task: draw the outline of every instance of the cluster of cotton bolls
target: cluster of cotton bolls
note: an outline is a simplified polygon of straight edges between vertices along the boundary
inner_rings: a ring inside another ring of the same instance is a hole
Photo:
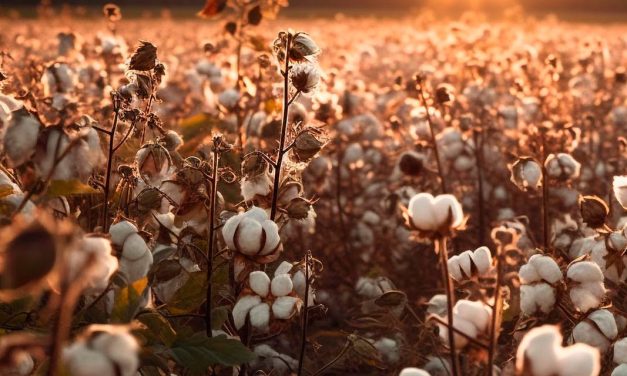
[[[91,325],[82,333],[81,337],[63,350],[63,357],[65,368],[71,375],[83,375],[96,374],[106,376],[132,376],[136,374],[140,364],[139,357],[139,345],[136,340],[129,332],[129,328],[107,325]]]
[[[284,262],[275,270],[272,281],[264,271],[253,271],[248,276],[248,283],[251,293],[241,293],[233,309],[233,316],[235,327],[239,329],[244,326],[248,317],[253,328],[263,331],[269,331],[272,320],[287,320],[299,311],[303,302],[297,291],[304,292],[305,288],[303,276],[292,276],[288,273],[292,268],[292,264]]]

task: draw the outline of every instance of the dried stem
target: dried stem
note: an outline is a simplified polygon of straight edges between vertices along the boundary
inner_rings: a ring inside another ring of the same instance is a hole
[[[473,139],[475,146],[475,156],[477,171],[477,186],[478,192],[477,191],[478,208],[478,237],[480,246],[485,244],[485,213],[484,204],[483,167],[483,145],[482,140],[480,137],[480,131],[477,129],[473,129]]]
[[[111,174],[114,152],[114,140],[119,118],[119,114],[120,108],[118,98],[113,98],[114,106],[114,117],[112,127],[109,136],[109,145],[107,161],[107,168],[105,177],[104,198],[104,206],[102,216],[103,233],[104,232],[108,231],[109,199]]]
[[[215,215],[216,207],[217,187],[219,178],[218,171],[220,155],[220,142],[218,138],[214,138],[214,142],[213,149],[214,153],[212,173],[210,181],[212,185],[210,201],[208,230],[209,234],[208,239],[207,262],[207,280],[206,303],[205,321],[206,329],[206,334],[208,337],[212,337],[212,329],[211,325],[212,317],[212,282],[213,260],[215,237]]]
[[[309,299],[310,279],[310,275],[311,251],[307,251],[305,258],[305,283],[304,306],[305,306],[302,318],[302,322],[301,345],[300,350],[298,372],[298,376],[302,376],[304,362],[304,358],[306,347],[307,338],[308,318],[309,308],[308,303]]]
[[[448,265],[447,238],[445,237],[440,237],[435,240],[435,247],[441,258],[442,270],[442,278],[446,290],[447,302],[447,314],[448,338],[453,376],[459,375],[460,366],[459,365],[459,361],[456,353],[454,335],[454,327],[453,308],[455,303],[454,300],[455,299],[452,282],[449,274]]]
[[[550,240],[549,238],[550,234],[549,225],[550,227],[549,208],[549,193],[550,195],[547,169],[546,171],[545,163],[547,155],[546,151],[547,147],[546,142],[545,133],[543,129],[540,130],[541,144],[541,161],[540,161],[542,173],[542,203],[543,225],[543,233],[544,251],[548,252],[550,244]]]
[[[442,193],[446,194],[448,192],[441,162],[439,153],[439,149],[437,143],[435,133],[435,128],[432,119],[430,115],[429,108],[426,99],[424,95],[423,83],[420,81],[418,90],[419,94],[422,104],[425,109],[428,124],[429,124],[431,140],[437,164],[438,174],[440,181]]]
[[[495,258],[496,260],[497,275],[494,296],[494,303],[492,307],[492,314],[490,330],[490,338],[488,354],[488,366],[486,372],[486,376],[491,376],[494,363],[494,359],[499,335],[499,328],[498,326],[499,322],[498,318],[500,314],[500,310],[502,309],[502,299],[503,297],[501,291],[503,275],[503,269],[501,259],[501,247],[497,247],[496,251],[497,253]]]
[[[289,61],[289,53],[291,46],[292,35],[288,33],[286,40],[286,48],[285,69],[283,73],[284,79],[283,104],[283,109],[281,131],[280,139],[275,171],[274,172],[274,184],[273,189],[270,220],[275,220],[277,209],[277,204],[279,193],[280,178],[283,159],[285,154],[284,149],[287,132],[289,109],[289,68],[290,70]]]

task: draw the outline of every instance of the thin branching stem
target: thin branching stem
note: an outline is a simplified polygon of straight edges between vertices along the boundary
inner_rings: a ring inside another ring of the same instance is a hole
[[[483,170],[483,142],[480,130],[474,128],[473,133],[473,139],[475,146],[475,156],[477,172],[477,189],[478,211],[478,237],[480,246],[485,244],[485,218],[484,199]]]
[[[453,288],[453,284],[450,277],[448,267],[447,237],[437,237],[435,241],[436,252],[440,254],[442,267],[442,277],[446,292],[447,300],[447,311],[448,341],[452,368],[452,372],[454,376],[460,375],[459,370],[460,370],[459,363],[455,347],[454,329],[454,325],[453,310],[455,302],[455,297]]]
[[[219,176],[218,172],[220,155],[219,149],[220,145],[218,140],[214,138],[214,154],[211,181],[212,186],[210,199],[208,232],[209,232],[208,240],[207,261],[207,281],[206,304],[205,322],[206,328],[206,334],[208,337],[212,337],[212,329],[211,325],[212,317],[212,282],[213,260],[215,237],[215,223],[216,201]]]
[[[496,252],[496,264],[497,272],[494,296],[494,303],[492,307],[492,315],[490,329],[490,339],[488,353],[488,366],[486,372],[486,376],[491,376],[494,363],[494,360],[500,331],[498,325],[503,296],[501,291],[503,275],[502,255],[502,251],[501,247],[497,247]]]
[[[547,149],[545,133],[543,129],[540,130],[541,144],[541,162],[540,160],[542,175],[542,203],[543,225],[543,241],[545,253],[549,251],[550,241],[550,227],[549,204],[549,193],[550,195],[548,176],[547,170],[545,166],[545,163],[547,155],[546,149]]]
[[[442,193],[448,193],[446,182],[444,175],[438,147],[436,137],[436,131],[429,111],[429,107],[425,97],[424,92],[423,83],[421,82],[418,89],[420,98],[423,106],[425,109],[427,121],[430,129],[431,143],[432,143],[435,156]]]
[[[281,131],[280,139],[275,171],[274,172],[274,182],[272,198],[271,211],[270,219],[274,221],[277,213],[277,205],[279,193],[281,172],[283,158],[285,154],[284,149],[287,136],[288,119],[289,111],[289,71],[290,67],[289,62],[289,53],[291,46],[292,35],[288,33],[286,40],[286,48],[285,69],[283,73],[284,81],[283,104],[283,109]]]
[[[114,113],[114,117],[112,126],[109,137],[109,145],[107,161],[107,166],[105,178],[104,197],[104,206],[102,216],[102,226],[103,232],[108,231],[109,200],[111,178],[111,173],[113,165],[114,147],[114,140],[119,118],[119,110],[120,112],[119,104],[114,103],[115,108]],[[114,102],[118,101],[115,97]]]
[[[305,307],[303,312],[302,321],[301,345],[300,350],[298,372],[298,376],[302,376],[307,339],[308,319],[309,308],[308,304],[309,300],[310,278],[310,269],[311,251],[307,251],[305,258],[305,282],[304,305]]]

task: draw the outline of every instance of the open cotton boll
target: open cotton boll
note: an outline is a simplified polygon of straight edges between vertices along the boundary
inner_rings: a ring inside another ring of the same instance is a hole
[[[287,319],[291,318],[296,311],[300,309],[299,299],[295,297],[289,296],[279,296],[274,302],[272,306],[272,311],[275,318],[280,319]]]
[[[572,335],[573,340],[578,343],[584,343],[597,348],[602,352],[606,352],[612,342],[618,334],[618,330],[616,324],[613,314],[607,310],[602,309],[592,312],[587,318],[587,319],[577,324],[573,330]],[[591,323],[587,320],[590,320],[594,323]]]
[[[454,326],[459,332],[463,333],[467,336],[472,338],[476,338],[479,332],[475,325],[470,321],[455,316],[454,321]],[[469,342],[467,338],[455,331],[454,336],[454,342],[456,348],[462,348],[466,346]],[[443,342],[447,343],[448,339],[448,327],[442,324],[438,323],[439,333],[440,338]]]
[[[292,280],[290,276],[286,274],[281,274],[275,277],[274,277],[271,283],[271,292],[275,297],[279,297],[288,295],[293,289],[293,285]]]
[[[617,283],[625,281],[627,278],[627,268],[623,269],[620,276],[618,274],[619,268],[623,267],[617,264],[621,261],[617,261],[608,266],[607,258],[609,253],[616,254],[623,251],[627,246],[627,238],[623,232],[624,231],[614,231],[598,239],[591,248],[590,254],[593,261],[600,266],[605,276],[609,279]],[[624,266],[627,266],[627,255],[624,255],[621,260]]]
[[[261,304],[261,297],[256,295],[248,295],[239,298],[237,302],[233,308],[232,313],[233,318],[236,329],[239,329],[244,326],[247,317],[251,309],[260,304]]]
[[[627,337],[625,337],[615,342],[613,346],[613,361],[618,364],[627,364]]]
[[[411,367],[407,368],[404,368],[399,374],[399,376],[431,376],[428,372],[422,369]]]
[[[109,233],[111,237],[111,242],[115,245],[122,246],[127,237],[132,234],[138,232],[137,226],[128,221],[121,221],[117,223],[112,225],[111,225],[109,229]]]
[[[521,285],[520,290],[520,308],[523,314],[529,316],[535,314],[538,310],[544,313],[548,313],[552,311],[556,301],[555,290],[553,287],[548,284],[543,282],[527,285]]]
[[[94,258],[93,263],[90,268],[90,275],[87,281],[85,281],[85,293],[98,293],[104,291],[108,284],[110,278],[118,267],[118,259],[110,253],[112,253],[111,243],[106,239],[99,237],[84,237],[78,244],[75,250],[71,252],[68,262],[69,271],[68,280],[74,280],[77,276],[85,271],[87,261],[90,256]]]
[[[537,376],[553,376],[559,374],[558,366],[559,360],[559,352],[561,349],[562,336],[556,326],[548,325],[544,325],[532,329],[526,333],[519,345],[516,354],[516,369],[518,373],[523,374],[526,372],[530,375]]]
[[[9,167],[16,167],[21,165],[28,160],[34,153],[40,131],[43,126],[38,120],[27,111],[22,108],[11,113],[11,116],[6,129],[3,142],[4,150],[7,154]]]
[[[613,181],[613,189],[614,195],[616,199],[621,205],[625,209],[627,209],[627,176],[614,176]]]
[[[463,213],[461,205],[454,195],[447,194],[439,195],[434,198],[430,193],[419,193],[411,198],[408,208],[409,215],[412,223],[415,228],[420,231],[427,232],[447,230],[443,227],[447,226],[449,230],[459,227],[463,222]]]
[[[583,261],[572,264],[567,271],[567,277],[572,280],[578,282],[582,283],[587,282],[592,282],[603,281],[604,277],[601,270],[597,264],[589,261]]]
[[[555,260],[548,256],[540,255],[534,255],[529,259],[528,263],[534,267],[537,273],[541,279],[551,284],[555,283],[561,280],[563,277],[562,273],[558,265]]]
[[[627,376],[627,364],[621,364],[615,368],[614,369],[611,374],[611,376]]]
[[[86,344],[74,344],[64,350],[63,355],[66,368],[71,375],[82,376],[91,376],[95,375],[112,376],[116,375],[114,365],[106,356],[99,352],[88,348]]]
[[[589,261],[583,261],[572,264],[568,269],[567,277],[575,283],[571,286],[569,294],[572,302],[579,311],[585,312],[600,305],[605,294],[604,277],[600,268],[596,263]]]
[[[447,316],[447,298],[445,294],[435,294],[429,301],[427,307],[427,313],[437,315],[443,317]]]
[[[491,255],[489,249],[486,247],[481,247],[473,251],[469,250],[461,253],[460,255],[452,256],[448,262],[449,271],[453,279],[459,281],[472,275],[474,270],[480,276],[485,274],[490,268],[492,261]]]
[[[262,271],[254,271],[249,274],[249,283],[252,290],[258,295],[265,298],[268,294],[270,289],[270,283],[271,283],[270,279],[266,273]]]
[[[261,303],[250,310],[249,314],[250,318],[250,322],[253,327],[263,330],[269,329],[270,315],[270,306],[266,303]]]
[[[254,207],[248,211],[238,214],[228,219],[222,229],[222,233],[225,241],[229,249],[235,250],[249,256],[268,255],[280,249],[280,237],[278,231],[278,227],[275,222],[269,219],[266,211],[260,208]],[[237,233],[237,239],[234,238]]]
[[[560,371],[559,376],[597,376],[600,372],[600,355],[598,350],[587,345],[579,343],[565,348],[562,348],[560,353],[559,366]]]
[[[454,307],[453,314],[469,321],[481,332],[487,330],[491,315],[491,308],[483,303],[478,301],[471,301],[463,299],[457,302]]]
[[[252,200],[257,196],[265,196],[269,194],[272,190],[273,181],[268,174],[264,173],[253,177],[244,177],[240,184],[241,193],[244,198],[244,200],[248,201]]]

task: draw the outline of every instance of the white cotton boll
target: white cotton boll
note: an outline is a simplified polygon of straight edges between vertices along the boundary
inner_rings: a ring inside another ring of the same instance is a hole
[[[521,298],[520,307],[524,315],[530,316],[534,314],[539,310],[544,313],[548,313],[551,312],[556,302],[555,289],[547,283],[542,282],[530,285],[521,285],[520,290],[520,300]]]
[[[232,250],[237,250],[235,245],[234,240],[235,233],[239,225],[240,221],[245,217],[240,213],[229,218],[226,222],[222,228],[222,234],[228,248]]]
[[[119,370],[121,376],[133,376],[139,367],[139,360],[137,356],[138,346],[137,342],[131,334],[127,333],[103,333],[96,336],[90,343],[92,348],[106,355],[108,359],[114,363]]]
[[[262,330],[267,330],[269,325],[270,317],[270,306],[266,303],[261,303],[251,309],[249,313],[251,325],[256,328]]]
[[[279,246],[280,242],[280,238],[278,225],[274,221],[270,220],[266,220],[262,222],[262,226],[265,233],[265,243],[263,248],[260,253],[262,255],[266,255],[271,253]]]
[[[459,264],[460,260],[459,256],[455,255],[455,256],[450,257],[448,261],[447,261],[449,273],[452,279],[457,280],[455,281],[460,281],[464,279],[464,275],[462,273],[462,269]]]
[[[572,264],[567,271],[567,277],[572,280],[580,283],[587,282],[592,282],[603,281],[604,277],[602,272],[600,268],[596,263],[588,261],[583,261]]]
[[[465,251],[459,255],[459,266],[463,272],[466,276],[470,276],[472,273],[472,264],[471,255],[472,255],[471,251]]]
[[[110,226],[109,233],[111,236],[111,241],[114,245],[118,246],[122,246],[127,237],[132,234],[138,232],[137,226],[128,221],[122,221],[117,223]]]
[[[257,295],[248,295],[240,298],[237,302],[233,308],[232,313],[233,318],[236,329],[240,329],[246,323],[246,319],[251,309],[261,303],[261,298]]]
[[[122,257],[119,262],[119,270],[121,274],[125,276],[128,282],[133,282],[138,280],[146,276],[151,266],[153,261],[153,257],[151,251],[147,251],[138,259],[132,261]]]
[[[571,155],[564,153],[560,153],[556,154],[550,154],[545,161],[545,167],[547,172],[550,177],[558,179],[569,179],[578,177],[580,172],[581,164],[574,159]]]
[[[613,346],[613,361],[618,364],[627,364],[627,337],[625,337],[615,342]]]
[[[268,294],[270,289],[270,279],[266,273],[262,271],[254,271],[249,274],[249,283],[252,290],[258,295],[265,298]]]
[[[124,242],[123,246],[122,255],[123,258],[132,261],[136,261],[143,257],[146,253],[150,253],[150,250],[147,245],[145,241],[137,232],[128,236]]]
[[[449,127],[444,129],[441,133],[437,135],[437,141],[439,146],[442,151],[442,155],[448,160],[452,160],[458,157],[463,150],[464,146],[462,135],[460,131],[451,127]]]
[[[240,187],[241,193],[245,200],[248,201],[253,200],[257,196],[265,196],[269,194],[272,190],[273,181],[271,179],[266,173],[259,175],[251,178],[245,177],[241,180]]]
[[[627,209],[627,176],[613,176],[613,189],[614,195],[616,199],[621,205],[625,209]]]
[[[593,308],[599,307],[605,294],[605,288],[603,282],[587,282],[579,285],[579,286],[571,288],[569,295],[575,307],[582,312],[586,312]]]
[[[474,158],[471,157],[466,155],[461,155],[455,159],[453,166],[454,169],[459,172],[465,172],[470,170],[475,167],[475,162]]]
[[[471,301],[463,299],[459,301],[455,304],[454,310],[455,320],[458,316],[473,323],[474,326],[481,332],[486,331],[491,318],[491,309],[483,303],[478,301]]]
[[[614,369],[611,374],[611,376],[627,376],[627,364],[621,364],[615,368]]]
[[[385,361],[392,364],[396,364],[400,358],[399,348],[398,344],[396,340],[389,338],[385,337],[381,338],[374,342],[373,346],[384,356]]]
[[[583,255],[590,253],[593,248],[597,242],[594,235],[589,237],[579,238],[573,241],[569,249],[569,256],[574,259]]]
[[[218,102],[224,107],[229,110],[234,109],[238,103],[240,98],[240,94],[238,90],[234,89],[228,89],[221,92],[218,96]]]
[[[600,372],[600,355],[598,350],[585,344],[577,344],[564,348],[562,348],[559,354],[559,359],[558,366],[560,371],[558,376],[597,376]]]
[[[82,343],[78,344],[74,344],[64,350],[63,357],[67,371],[73,376],[112,376],[116,375],[114,364],[103,354],[87,347],[87,345]]]
[[[276,319],[287,319],[291,318],[295,311],[299,310],[299,299],[295,297],[289,296],[279,296],[274,302],[272,306],[272,310],[273,314]]]
[[[584,343],[597,348],[602,352],[606,352],[610,345],[610,341],[614,339],[618,335],[618,331],[614,317],[608,310],[598,310],[591,313],[588,317],[588,319],[593,321],[595,325],[587,321],[583,321],[577,324],[573,330],[572,336],[575,342]]]
[[[492,264],[492,258],[490,250],[487,247],[483,246],[473,251],[472,260],[476,267],[480,276],[488,272]]]
[[[277,276],[281,274],[285,274],[289,273],[292,269],[293,268],[293,264],[289,262],[285,261],[283,261],[276,269],[274,273],[275,276]]]
[[[293,283],[291,277],[287,274],[281,274],[274,277],[271,283],[271,289],[272,295],[276,297],[280,297],[285,296],[292,292],[293,288]]]
[[[260,251],[262,246],[261,241],[261,237],[263,229],[262,225],[257,221],[253,219],[244,217],[239,224],[239,233],[237,238],[239,249],[242,253],[249,255],[256,255]]]
[[[433,202],[433,210],[438,227],[438,228],[444,225],[451,216],[451,227],[455,228],[461,225],[463,221],[463,212],[462,207],[458,200],[452,194],[443,194],[436,197]]]
[[[479,332],[476,326],[470,321],[459,317],[454,317],[454,328],[465,334],[471,338],[476,338]],[[462,348],[466,346],[469,342],[467,338],[455,331],[454,336],[454,342],[456,348]],[[439,334],[442,341],[448,341],[448,328],[444,325],[438,323],[439,330]]]
[[[516,368],[519,373],[524,369],[531,375],[536,376],[553,376],[559,373],[558,367],[559,355],[561,348],[562,337],[557,327],[550,325],[544,325],[532,329],[524,336],[518,347],[516,355]]]
[[[399,374],[399,376],[432,376],[426,371],[418,368],[410,367],[408,368],[404,368]]]
[[[419,193],[411,198],[408,207],[409,214],[414,226],[420,230],[425,231],[433,231],[437,229],[435,221],[435,215],[433,211],[433,196],[428,193]]]
[[[84,237],[75,250],[71,253],[69,263],[69,280],[74,280],[78,274],[84,271],[88,257],[93,254],[94,260],[94,264],[91,269],[90,278],[85,282],[86,286],[85,293],[97,293],[102,291],[107,287],[109,279],[118,268],[118,259],[111,254],[112,250],[110,242],[107,239],[99,237]]]
[[[15,167],[19,166],[28,160],[34,153],[40,131],[42,127],[38,120],[25,110],[19,110],[12,113],[4,137],[4,150],[7,154],[9,161],[9,167]]]
[[[447,298],[445,294],[436,294],[429,300],[427,308],[427,313],[440,316],[445,317],[447,313]]]
[[[562,280],[563,276],[561,271],[558,265],[555,260],[548,256],[540,255],[534,255],[529,259],[528,263],[533,266],[536,270],[540,278],[551,284],[555,283]]]
[[[536,269],[533,265],[532,265],[528,263],[522,266],[519,270],[519,278],[521,283],[526,284],[527,284],[535,282],[542,280]]]

